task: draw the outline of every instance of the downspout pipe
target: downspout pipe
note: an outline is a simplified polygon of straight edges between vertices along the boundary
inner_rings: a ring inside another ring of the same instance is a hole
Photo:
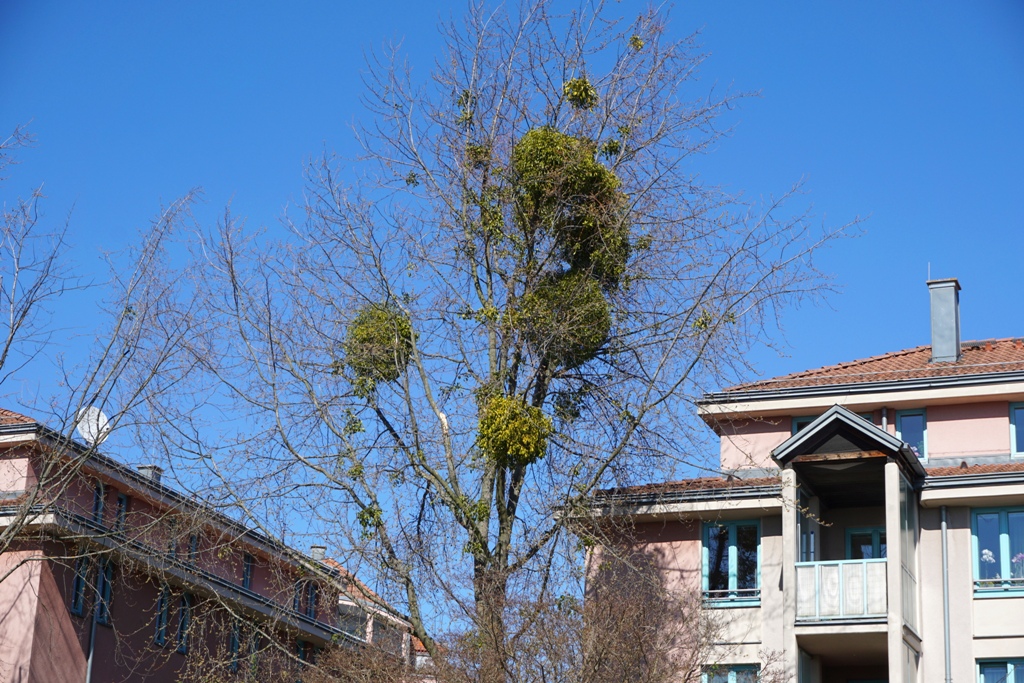
[[[91,683],[92,677],[92,671],[95,653],[95,647],[97,619],[97,611],[99,607],[99,597],[97,592],[97,598],[92,610],[92,616],[90,629],[89,644],[85,679],[85,683]]]
[[[941,523],[942,573],[943,589],[943,610],[945,670],[945,683],[952,683],[950,643],[950,617],[948,563],[948,544],[947,507],[942,505],[940,509]]]

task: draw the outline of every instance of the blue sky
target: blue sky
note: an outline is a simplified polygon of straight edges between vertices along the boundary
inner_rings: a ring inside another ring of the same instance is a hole
[[[705,178],[753,199],[783,192],[803,178],[805,193],[792,204],[795,211],[811,204],[818,219],[832,225],[863,217],[860,236],[837,244],[819,260],[841,289],[826,304],[789,311],[784,320],[790,345],[788,357],[757,354],[761,374],[772,375],[928,343],[927,276],[961,278],[964,338],[1024,335],[1018,274],[1024,240],[1024,124],[1024,4],[1014,0],[983,2],[681,2],[672,9],[672,31],[681,36],[699,29],[709,57],[700,77],[705,86],[757,92],[724,120],[735,132],[698,166]],[[388,39],[401,40],[415,68],[425,73],[439,51],[438,19],[462,12],[463,2],[318,3],[202,2],[149,3],[121,2],[85,3],[0,0],[0,133],[29,121],[38,141],[4,189],[5,198],[44,182],[47,216],[57,222],[71,212],[73,254],[79,273],[103,277],[102,252],[125,247],[161,204],[198,185],[206,190],[200,217],[214,221],[227,203],[253,227],[275,224],[287,204],[301,194],[303,161],[327,149],[354,154],[349,123],[364,117],[359,101],[364,52]],[[72,331],[64,337],[69,348],[90,319],[90,306],[68,300],[56,312]],[[640,4],[620,2],[621,14],[634,15]]]

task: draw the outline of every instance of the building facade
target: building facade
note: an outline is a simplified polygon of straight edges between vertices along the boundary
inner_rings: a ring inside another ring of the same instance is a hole
[[[314,546],[308,555],[245,526],[161,483],[159,467],[132,469],[83,444],[71,441],[22,415],[0,409],[0,683],[154,681],[298,680],[305,665],[327,648],[339,645],[379,647],[412,664],[423,657],[422,649],[409,635],[409,624],[373,592],[325,555],[325,547]]]
[[[740,386],[704,396],[699,408],[702,419],[719,437],[722,476],[614,490],[601,501],[602,514],[633,521],[643,547],[659,558],[659,570],[675,585],[695,587],[720,620],[722,636],[705,679],[712,683],[752,682],[768,657],[787,679],[802,683],[933,682],[1024,683],[1024,339],[960,342],[958,281],[930,281],[933,344]]]

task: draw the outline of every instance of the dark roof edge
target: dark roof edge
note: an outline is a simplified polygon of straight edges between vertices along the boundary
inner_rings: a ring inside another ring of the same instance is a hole
[[[605,494],[592,498],[591,509],[608,509],[623,505],[636,506],[673,503],[768,498],[781,496],[781,484],[768,485],[747,486],[737,485],[721,488],[710,488],[687,491],[679,491]]]
[[[1018,472],[975,473],[960,475],[951,475],[941,476],[931,475],[926,477],[921,484],[921,490],[936,490],[977,486],[986,486],[1006,484],[1017,484],[1024,483],[1024,471]]]
[[[87,455],[88,459],[101,467],[106,468],[128,480],[143,490],[147,490],[155,497],[163,496],[168,504],[201,511],[207,514],[211,523],[220,524],[238,533],[254,545],[261,545],[267,550],[289,556],[298,561],[304,561],[311,564],[323,564],[313,560],[297,549],[261,532],[210,507],[142,474],[134,468],[124,464],[41,423],[33,421],[8,425],[0,425],[0,434],[24,434],[28,436],[34,435],[37,441],[42,436],[50,438],[80,455]]]
[[[1012,381],[1024,381],[1024,370],[1015,372],[993,373],[871,382],[834,384],[774,389],[762,389],[712,392],[705,394],[697,401],[697,405],[711,405],[733,403],[741,401],[768,400],[836,395],[866,394],[881,391],[908,391],[924,389],[951,387],[976,386],[1005,383]]]

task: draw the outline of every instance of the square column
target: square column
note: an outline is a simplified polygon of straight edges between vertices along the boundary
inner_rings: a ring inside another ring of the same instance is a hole
[[[896,461],[890,460],[884,465],[885,521],[887,540],[887,562],[888,634],[887,638],[888,654],[889,683],[915,683],[911,681],[904,681],[904,673],[903,660],[904,656],[902,600],[902,554],[900,508],[900,472]]]
[[[799,666],[799,657],[795,630],[796,614],[796,570],[795,563],[799,558],[799,545],[797,515],[801,514],[798,508],[796,475],[790,466],[781,471],[782,522],[783,578],[783,659],[784,675],[790,680],[797,681]]]

